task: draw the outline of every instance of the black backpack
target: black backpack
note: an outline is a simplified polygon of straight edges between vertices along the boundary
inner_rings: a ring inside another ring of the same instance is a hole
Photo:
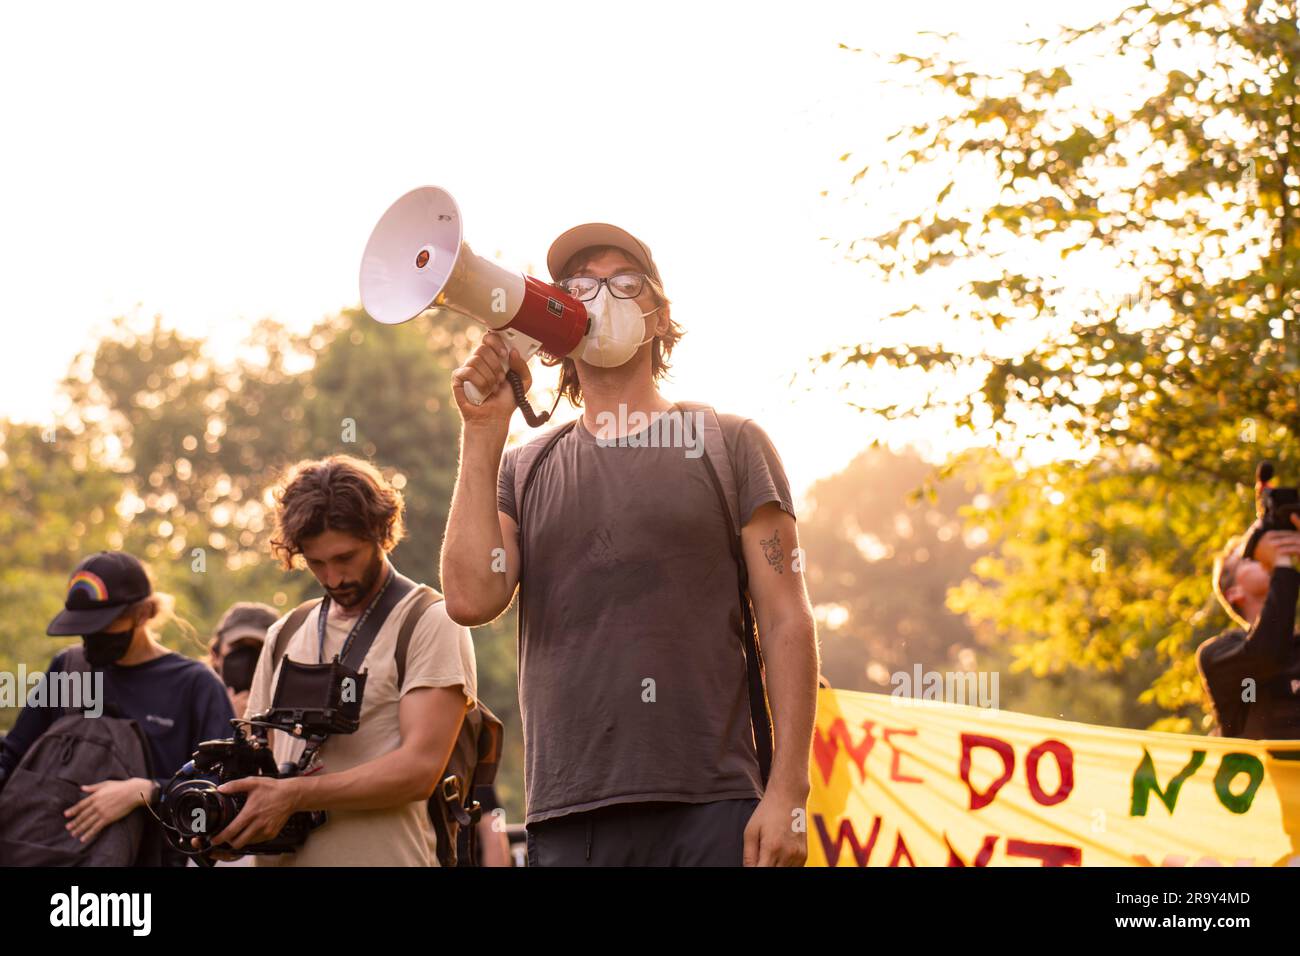
[[[467,712],[441,778],[428,802],[428,814],[437,838],[436,852],[441,867],[476,866],[476,826],[481,816],[481,806],[474,796],[476,786],[489,786],[494,782],[501,755],[503,724],[479,699],[476,706]],[[394,652],[396,663],[399,695],[404,679],[409,644],[416,624],[430,607],[443,597],[426,585],[421,585],[415,598],[402,619]],[[277,634],[271,660],[272,674],[285,651],[288,640],[303,624],[322,599],[317,598],[302,603],[292,611]],[[458,836],[462,827],[467,828],[468,854],[457,854]]]
[[[154,827],[144,806],[103,829],[94,841],[84,845],[66,829],[65,810],[86,796],[80,786],[103,781],[154,777],[149,742],[138,724],[106,704],[103,715],[92,718],[69,708],[29,748],[0,793],[0,866],[112,866],[159,865],[161,844],[151,837]],[[82,646],[72,646],[64,656],[63,673],[72,674],[91,673]]]

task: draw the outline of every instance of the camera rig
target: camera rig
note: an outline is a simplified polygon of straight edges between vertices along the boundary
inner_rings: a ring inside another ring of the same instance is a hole
[[[159,800],[158,820],[171,847],[205,865],[211,865],[212,836],[223,831],[241,811],[247,799],[245,794],[223,794],[219,785],[246,777],[287,778],[311,773],[322,745],[330,734],[355,732],[359,725],[366,674],[356,672],[338,659],[313,666],[284,658],[271,708],[251,718],[233,720],[234,737],[201,742],[190,760],[170,779]],[[244,853],[275,854],[291,852],[302,846],[311,832],[327,821],[326,811],[300,811],[292,814],[280,832],[270,839],[241,848]],[[276,729],[306,742],[298,760],[277,765],[269,740],[269,732]]]

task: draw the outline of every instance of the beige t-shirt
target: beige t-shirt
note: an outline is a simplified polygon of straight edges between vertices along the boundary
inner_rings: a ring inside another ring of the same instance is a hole
[[[362,811],[329,810],[327,822],[312,832],[303,847],[293,854],[255,856],[258,866],[437,866],[436,839],[423,800],[389,808]],[[329,737],[318,752],[319,773],[340,772],[379,758],[400,746],[395,644],[406,609],[419,593],[413,589],[389,614],[364,659],[363,669],[368,671],[358,731]],[[461,686],[466,691],[467,709],[473,706],[476,695],[476,663],[469,630],[451,621],[441,600],[427,609],[414,630],[409,644],[402,694],[417,688]],[[269,708],[279,671],[270,674],[270,660],[276,637],[288,614],[268,629],[266,642],[252,684],[246,716]],[[309,614],[300,630],[288,640],[284,656],[305,663],[319,663],[318,608]],[[325,661],[338,654],[357,617],[338,619],[333,606],[327,620]],[[305,743],[274,729],[269,734],[276,763],[297,760]]]

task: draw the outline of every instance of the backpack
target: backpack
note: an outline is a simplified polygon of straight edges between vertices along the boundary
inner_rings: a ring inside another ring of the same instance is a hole
[[[466,713],[446,766],[427,804],[429,818],[437,838],[436,852],[441,867],[476,866],[476,826],[481,816],[481,806],[474,796],[475,787],[491,785],[495,778],[502,750],[503,724],[481,701],[475,700],[475,707]],[[394,652],[399,694],[404,680],[409,645],[415,626],[430,606],[442,600],[442,596],[426,585],[419,585],[416,596],[402,619]],[[289,638],[298,630],[322,600],[317,598],[304,602],[293,610],[277,634],[271,660],[272,673],[283,655]],[[457,852],[458,835],[462,826],[467,828],[468,852],[463,859]]]
[[[103,781],[154,777],[149,741],[138,724],[106,705],[103,715],[93,719],[69,707],[29,748],[0,793],[0,864],[7,866],[124,866],[161,864],[160,841],[150,839],[153,828],[145,807],[138,807],[125,817],[105,827],[91,843],[83,844],[66,830],[65,810],[87,795],[80,786]],[[65,655],[63,669],[68,674],[92,673],[81,646],[72,646]]]
[[[728,524],[728,546],[739,573],[739,599],[742,611],[742,643],[746,663],[751,723],[762,783],[766,786],[770,774],[773,748],[771,715],[766,690],[764,668],[748,586],[748,575],[741,542],[740,505],[735,472],[715,410],[707,404],[694,402],[677,402],[674,407],[684,412],[702,412],[703,461]],[[576,419],[544,433],[521,447],[516,460],[514,476],[515,511],[518,516],[520,563],[522,569],[525,541],[522,531],[523,501],[538,466],[561,438],[577,425]],[[520,615],[519,624],[521,640],[523,623]]]

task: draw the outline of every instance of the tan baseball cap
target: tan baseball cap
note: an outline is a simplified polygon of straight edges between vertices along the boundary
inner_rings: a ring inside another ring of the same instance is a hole
[[[569,229],[553,241],[547,255],[547,267],[553,280],[558,281],[562,278],[561,271],[571,258],[582,250],[595,246],[612,246],[621,250],[642,265],[648,275],[662,287],[662,281],[648,246],[627,231],[608,223],[586,223]]]

